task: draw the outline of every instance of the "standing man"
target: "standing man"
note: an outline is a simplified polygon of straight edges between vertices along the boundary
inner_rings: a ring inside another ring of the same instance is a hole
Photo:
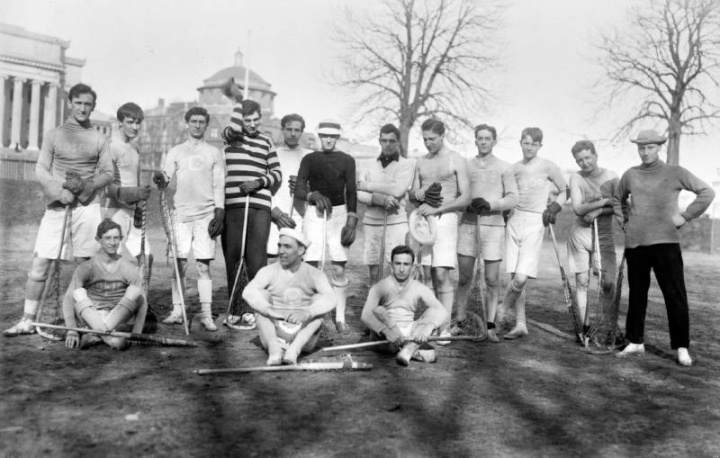
[[[336,309],[336,325],[338,332],[345,334],[351,331],[345,320],[346,297],[349,280],[345,274],[345,265],[347,261],[346,249],[352,244],[355,238],[358,218],[357,213],[356,168],[354,159],[349,155],[334,148],[342,132],[340,124],[334,121],[324,121],[319,124],[318,133],[321,144],[321,151],[316,151],[304,157],[301,162],[295,189],[295,196],[308,202],[310,206],[306,211],[303,226],[304,234],[311,243],[306,255],[306,261],[317,267],[321,259],[325,243],[332,263],[332,283],[337,302]]]
[[[626,336],[629,343],[617,356],[624,357],[644,354],[644,326],[651,270],[653,270],[664,297],[670,330],[671,348],[677,350],[678,364],[689,367],[693,362],[689,354],[689,316],[682,255],[679,242],[679,229],[689,221],[702,215],[715,197],[715,193],[711,187],[683,167],[668,165],[659,159],[659,152],[666,139],[653,130],[643,130],[632,142],[636,144],[642,164],[629,169],[622,176],[613,197],[614,214],[625,231],[625,253],[628,266],[629,300],[626,328]],[[682,214],[678,210],[678,197],[681,190],[693,192],[697,196]]]
[[[225,148],[225,160],[227,172],[225,195],[225,224],[222,240],[222,247],[225,258],[228,287],[228,294],[231,295],[236,274],[236,267],[239,263],[242,251],[243,234],[247,231],[244,262],[247,267],[248,280],[252,280],[260,269],[267,264],[267,246],[271,220],[272,196],[271,189],[278,187],[282,179],[282,173],[273,141],[270,137],[259,130],[262,115],[260,104],[251,100],[244,100],[234,107],[230,122],[223,132],[223,136],[227,144]],[[233,323],[237,328],[248,330],[255,328],[251,314],[244,314],[240,319],[240,323],[235,325],[238,318],[233,316],[227,317],[228,322]],[[244,227],[246,200],[249,196],[247,227]]]
[[[132,257],[138,257],[141,253],[141,229],[134,226],[134,213],[140,209],[139,202],[147,200],[150,196],[150,186],[140,187],[140,176],[141,168],[139,151],[134,141],[138,136],[144,117],[143,110],[134,103],[130,102],[121,106],[117,111],[118,129],[111,137],[109,144],[109,153],[113,163],[114,175],[114,180],[107,188],[107,194],[105,204],[105,217],[111,219],[120,225],[125,247]],[[145,251],[149,254],[149,242],[145,240]],[[152,254],[148,258],[149,267],[152,267]]]
[[[379,139],[382,153],[358,183],[358,200],[367,205],[363,221],[365,242],[364,249],[365,262],[369,267],[370,284],[375,284],[379,279],[379,264],[390,263],[390,253],[396,246],[404,244],[408,228],[405,197],[413,181],[414,169],[414,161],[401,157],[400,130],[390,123],[381,127]],[[384,245],[384,259],[380,259],[380,254]]]
[[[287,228],[281,228],[278,245],[279,258],[277,262],[262,268],[255,277],[244,289],[243,297],[256,312],[261,343],[269,355],[266,365],[296,364],[298,356],[303,352],[310,352],[315,346],[318,338],[323,315],[331,311],[334,306],[334,293],[325,275],[317,269],[301,261],[309,243],[299,230]]]
[[[410,197],[418,207],[420,215],[437,218],[437,235],[432,250],[431,256],[423,258],[423,265],[431,265],[432,284],[436,295],[447,311],[447,320],[440,328],[440,336],[449,336],[449,319],[451,315],[454,299],[454,290],[449,272],[455,268],[458,227],[458,211],[467,207],[470,202],[470,184],[465,160],[458,154],[444,145],[445,124],[435,119],[428,119],[421,125],[424,144],[429,153],[416,161],[414,180]],[[435,183],[441,183],[440,202],[428,200],[426,192]],[[447,345],[450,341],[438,341],[438,345]]]
[[[39,226],[32,263],[26,287],[23,316],[19,323],[3,332],[5,336],[35,333],[35,328],[32,324],[44,289],[51,261],[57,258],[62,247],[61,258],[68,260],[71,252],[78,264],[94,255],[98,249],[95,232],[101,220],[100,191],[113,180],[113,170],[108,148],[107,138],[91,126],[90,116],[96,105],[97,96],[90,86],[80,83],[71,88],[68,95],[68,104],[70,115],[63,125],[46,132],[38,159],[35,172],[37,181],[41,184],[47,203],[46,209]],[[62,229],[67,214],[67,230]],[[64,244],[60,241],[63,231],[66,239]]]
[[[598,156],[593,142],[584,140],[574,144],[571,150],[576,162],[581,170],[570,175],[569,184],[571,203],[576,216],[567,241],[568,263],[569,271],[575,274],[576,286],[576,297],[581,323],[586,323],[587,299],[589,280],[588,274],[590,259],[593,254],[594,239],[593,228],[595,221],[598,229],[599,248],[601,265],[593,266],[600,269],[601,293],[607,296],[613,288],[617,269],[612,224],[612,192],[618,180],[617,174],[609,170],[601,168],[597,165]],[[583,335],[587,334],[589,328],[583,327]]]
[[[496,157],[492,151],[497,142],[497,133],[495,127],[483,124],[475,126],[475,138],[478,154],[467,162],[472,201],[463,214],[458,230],[458,241],[457,250],[459,271],[458,292],[459,299],[456,314],[456,320],[461,321],[465,319],[468,287],[473,277],[473,270],[477,255],[484,261],[484,276],[486,288],[485,300],[488,340],[495,343],[499,341],[495,329],[495,319],[499,296],[499,280],[500,266],[505,250],[505,214],[514,208],[518,201],[518,192],[515,177],[512,173],[507,173],[511,164]]]
[[[426,343],[429,336],[447,319],[448,315],[443,305],[428,287],[411,277],[414,261],[414,253],[408,246],[400,245],[391,250],[391,274],[373,286],[370,290],[362,312],[362,320],[378,339],[380,335],[391,342],[384,350],[396,354],[397,363],[407,367],[411,359],[418,361],[432,363],[436,361],[436,354],[434,349]],[[416,320],[415,315],[422,303],[426,308],[422,315]],[[428,347],[421,350],[421,345]]]
[[[281,119],[281,127],[284,140],[284,144],[278,147],[276,153],[283,173],[282,178],[273,197],[271,216],[275,224],[271,225],[268,239],[267,250],[268,255],[274,257],[278,255],[278,249],[279,229],[286,227],[300,229],[305,209],[304,203],[293,197],[295,183],[301,160],[306,155],[312,151],[300,146],[300,140],[305,130],[305,121],[299,114],[288,114]]]
[[[537,156],[542,145],[543,135],[542,130],[536,127],[529,127],[522,130],[520,142],[523,159],[511,166],[510,173],[514,175],[518,188],[518,203],[507,224],[506,237],[506,269],[511,275],[511,281],[507,289],[502,305],[508,309],[516,308],[516,323],[514,328],[505,335],[505,339],[512,340],[528,334],[525,312],[526,295],[524,290],[528,279],[537,277],[537,272],[542,246],[544,227],[555,223],[557,215],[566,199],[567,186],[560,167],[550,161]],[[548,204],[552,184],[559,192],[558,196]]]
[[[172,280],[172,293],[173,309],[169,316],[163,320],[163,324],[182,324],[183,311],[181,298],[184,293],[187,262],[191,249],[195,258],[198,275],[197,289],[201,306],[201,323],[209,332],[218,330],[212,318],[212,282],[210,270],[210,263],[215,257],[216,244],[215,239],[223,231],[224,209],[225,166],[220,151],[207,143],[204,139],[210,116],[203,107],[193,107],[186,112],[185,117],[189,136],[185,142],[170,149],[166,156],[163,172],[155,172],[154,181],[160,189],[164,189],[175,175],[177,177],[176,192],[174,197],[175,227],[177,242],[177,260],[183,291],[178,290],[178,279]]]

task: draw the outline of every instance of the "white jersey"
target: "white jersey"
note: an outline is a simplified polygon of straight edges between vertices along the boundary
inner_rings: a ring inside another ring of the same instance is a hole
[[[288,184],[290,176],[297,176],[301,161],[303,157],[311,152],[311,150],[299,147],[294,149],[289,149],[286,145],[282,145],[276,150],[282,173],[282,178],[279,189],[273,197],[273,207],[277,207],[285,213],[289,213],[293,202],[293,198],[290,194],[290,190]]]
[[[109,153],[113,164],[114,176],[112,187],[135,187],[139,186],[140,165],[140,156],[136,146],[133,143],[124,141],[116,132],[111,138],[109,144]],[[123,208],[128,209],[133,209],[135,205],[130,205],[119,200],[115,196],[114,192],[107,192],[103,201],[103,207],[115,209]]]

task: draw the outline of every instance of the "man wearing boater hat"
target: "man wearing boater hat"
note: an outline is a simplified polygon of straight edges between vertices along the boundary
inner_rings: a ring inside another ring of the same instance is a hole
[[[683,262],[679,241],[679,229],[692,219],[699,217],[710,205],[715,195],[712,188],[683,167],[670,165],[659,159],[659,152],[666,139],[653,130],[643,130],[632,142],[636,144],[642,164],[631,168],[623,174],[613,196],[614,213],[625,234],[625,254],[628,266],[629,302],[626,326],[626,336],[629,343],[617,356],[622,357],[644,354],[644,326],[650,280],[650,271],[653,270],[664,297],[670,330],[671,348],[677,350],[677,362],[683,366],[690,366],[693,362],[688,352],[689,342],[689,320],[687,296],[684,279]],[[678,197],[681,190],[693,192],[697,196],[684,212],[678,212]]]
[[[333,291],[325,275],[321,271],[301,261],[310,243],[297,229],[283,228],[279,231],[278,254],[278,262],[263,267],[243,291],[243,298],[256,312],[256,318],[262,346],[268,351],[267,365],[296,364],[300,352],[312,350],[317,342],[323,315],[331,311],[335,304]]]
[[[318,267],[325,244],[332,264],[332,276],[331,280],[337,301],[336,314],[336,326],[339,333],[348,333],[350,329],[345,320],[346,292],[349,281],[345,274],[345,265],[347,261],[346,249],[354,242],[358,217],[356,213],[357,204],[356,173],[355,160],[349,155],[334,148],[341,134],[341,125],[334,121],[324,121],[319,124],[318,133],[322,149],[306,155],[300,163],[295,190],[296,198],[307,201],[309,205],[303,220],[303,232],[311,244],[308,249],[305,258],[308,263]]]

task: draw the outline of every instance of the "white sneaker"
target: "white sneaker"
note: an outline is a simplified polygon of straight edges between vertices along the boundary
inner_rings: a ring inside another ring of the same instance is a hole
[[[23,317],[17,324],[10,328],[3,331],[3,334],[8,337],[13,337],[21,335],[33,334],[37,331],[31,320]]]
[[[616,358],[625,358],[631,356],[643,356],[645,352],[644,344],[640,344],[628,343],[626,347],[620,352],[616,354]]]
[[[692,359],[690,356],[687,348],[680,347],[677,351],[677,358],[678,362],[680,365],[688,367],[692,365]]]
[[[436,344],[442,346],[446,346],[450,344],[452,342],[449,340],[440,340],[436,341]],[[447,330],[444,330],[440,332],[439,337],[451,337],[451,333]]]
[[[174,310],[161,322],[164,324],[183,324],[183,320],[182,313]]]
[[[434,349],[430,349],[422,350],[418,349],[420,350],[416,350],[412,357],[413,360],[422,362],[431,363],[436,363],[436,353]]]
[[[204,316],[200,321],[200,323],[204,326],[207,331],[211,331],[212,332],[217,331],[217,327],[214,322],[211,316]]]
[[[496,329],[488,329],[487,332],[487,340],[488,340],[493,343],[499,343],[499,339],[496,332]]]
[[[396,356],[396,360],[399,365],[405,366],[409,366],[410,362],[411,358],[412,360],[413,355],[410,348],[405,347],[405,348],[398,352]]]

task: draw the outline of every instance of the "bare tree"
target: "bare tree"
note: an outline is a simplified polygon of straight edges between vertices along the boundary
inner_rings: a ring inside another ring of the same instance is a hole
[[[403,154],[407,154],[409,132],[419,118],[435,116],[471,127],[469,116],[481,110],[490,96],[486,84],[481,77],[497,63],[497,45],[493,39],[501,17],[502,5],[498,0],[385,0],[380,11],[360,17],[351,10],[346,10],[346,19],[337,30],[337,39],[345,49],[341,59],[341,74],[336,78],[340,84],[351,89],[359,95],[358,116],[359,121],[369,118],[396,119],[400,129]]]
[[[639,120],[652,119],[667,123],[668,147],[667,163],[677,165],[679,161],[679,150],[681,135],[703,134],[708,120],[720,118],[720,107],[716,105],[707,91],[719,86],[717,77],[720,67],[720,2],[716,0],[647,0],[630,10],[629,22],[611,33],[602,35],[599,48],[603,56],[602,63],[612,88],[610,103],[639,101],[633,109],[635,114],[621,128],[618,136],[626,135]]]

